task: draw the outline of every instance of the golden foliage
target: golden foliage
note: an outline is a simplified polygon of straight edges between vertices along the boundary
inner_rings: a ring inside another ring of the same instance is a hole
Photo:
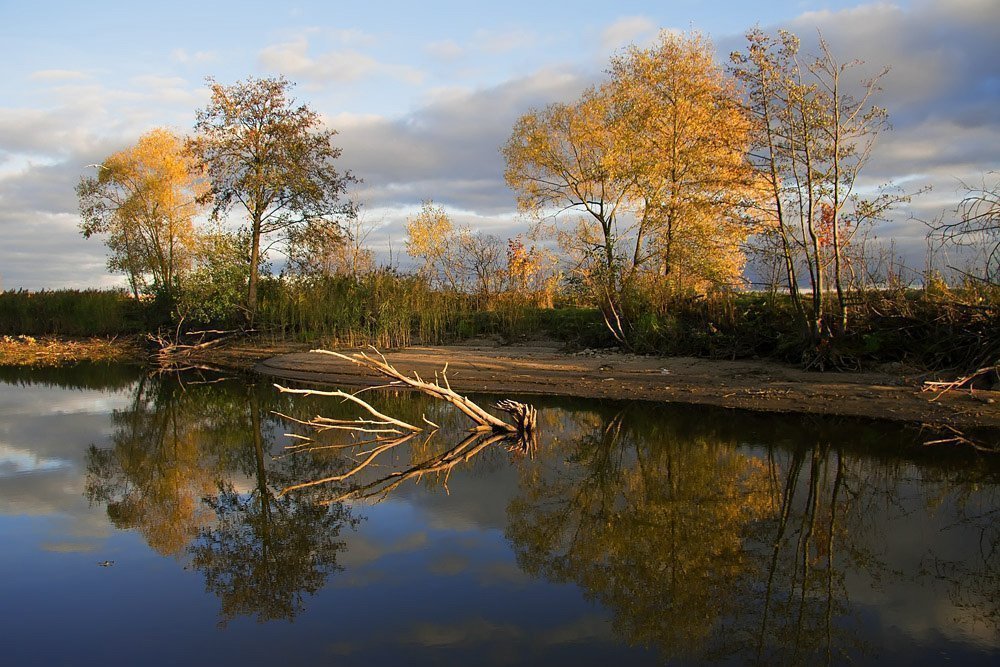
[[[113,154],[98,166],[97,177],[82,179],[77,188],[82,218],[81,231],[88,238],[94,234],[108,234],[106,242],[111,252],[108,262],[109,270],[126,273],[134,293],[147,286],[170,289],[192,265],[195,240],[194,219],[201,209],[196,200],[205,192],[205,183],[197,177],[194,161],[186,151],[181,139],[168,130],[157,128],[143,135],[135,145]]]
[[[680,35],[664,32],[652,48],[633,47],[612,60],[609,80],[587,91],[573,104],[554,104],[521,117],[502,151],[507,162],[506,181],[517,194],[519,208],[547,226],[573,258],[578,272],[596,294],[612,300],[641,273],[661,275],[676,288],[703,290],[740,283],[744,259],[740,246],[750,232],[749,201],[755,196],[754,173],[746,157],[750,126],[738,102],[737,92],[713,58],[711,44],[698,34]],[[569,226],[559,223],[567,211],[583,214],[569,219]]]

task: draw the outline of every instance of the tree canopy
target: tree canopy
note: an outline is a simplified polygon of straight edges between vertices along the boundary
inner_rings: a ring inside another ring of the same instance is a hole
[[[250,266],[246,309],[251,321],[256,310],[259,258],[262,252],[262,240],[282,241],[280,234],[300,225],[339,227],[342,219],[354,215],[354,206],[345,197],[348,186],[357,181],[348,171],[339,171],[335,164],[342,151],[331,143],[336,131],[324,128],[318,114],[306,105],[297,105],[290,95],[291,82],[280,78],[246,79],[227,87],[210,79],[211,99],[207,106],[197,112],[196,135],[189,145],[204,168],[211,185],[210,197],[215,217],[236,209],[246,214],[250,243]]]
[[[96,234],[107,234],[106,243],[110,251],[108,270],[125,274],[135,296],[148,289],[174,290],[179,277],[191,267],[195,248],[194,218],[199,212],[198,197],[204,193],[204,183],[197,177],[192,159],[186,152],[181,139],[167,129],[157,128],[141,136],[136,144],[113,154],[97,166],[97,176],[82,178],[76,189],[82,219],[80,230],[87,239]]]

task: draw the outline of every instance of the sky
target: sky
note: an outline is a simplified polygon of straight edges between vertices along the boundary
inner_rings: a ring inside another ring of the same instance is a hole
[[[610,57],[627,44],[649,44],[660,30],[698,30],[711,38],[723,63],[752,26],[790,29],[802,38],[803,52],[814,53],[820,31],[840,60],[861,59],[867,67],[890,66],[878,104],[887,108],[894,129],[881,137],[863,178],[866,188],[892,182],[909,191],[932,187],[875,231],[916,269],[923,268],[926,228],[922,223],[955,208],[962,183],[977,184],[1000,165],[1000,0],[906,0],[866,3],[848,0],[747,2],[698,0],[553,3],[541,0],[483,4],[466,2],[301,2],[293,3],[227,2],[115,3],[0,0],[0,285],[3,290],[101,287],[124,284],[121,277],[107,274],[105,248],[99,240],[81,238],[75,186],[96,164],[156,126],[190,133],[196,111],[208,102],[207,76],[225,84],[252,77],[283,75],[295,83],[294,97],[320,113],[342,149],[341,165],[363,180],[350,194],[362,204],[368,243],[385,259],[406,267],[404,221],[428,198],[444,206],[458,223],[506,238],[526,231],[530,223],[517,215],[514,195],[504,184],[500,148],[520,115],[553,102],[569,101],[603,77]]]

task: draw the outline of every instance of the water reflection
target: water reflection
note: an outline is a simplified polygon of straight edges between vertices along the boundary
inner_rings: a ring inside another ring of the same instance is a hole
[[[164,555],[188,556],[190,564],[204,575],[206,588],[221,600],[220,620],[223,624],[241,614],[263,621],[292,618],[303,609],[303,597],[322,589],[329,575],[338,570],[337,555],[345,545],[338,537],[343,527],[356,524],[348,509],[339,503],[324,507],[315,492],[306,489],[279,497],[274,489],[329,468],[330,462],[313,457],[273,458],[270,453],[274,432],[261,397],[271,391],[253,384],[247,386],[182,384],[174,378],[144,378],[137,383],[130,407],[113,413],[112,447],[88,449],[85,493],[91,502],[106,505],[108,518],[116,527],[139,530],[151,548]]]
[[[367,537],[358,536],[359,521],[379,497],[406,506],[404,525],[418,512],[431,516],[424,524],[490,532],[498,523],[533,596],[556,596],[548,586],[570,584],[597,607],[566,609],[566,620],[586,618],[586,641],[646,647],[660,659],[773,663],[871,661],[886,653],[902,660],[939,653],[995,659],[1000,646],[1000,474],[996,463],[932,459],[908,460],[890,453],[910,435],[856,422],[772,418],[698,409],[627,404],[538,401],[541,439],[535,459],[513,456],[499,443],[465,443],[464,422],[447,407],[414,395],[371,394],[380,411],[415,424],[424,417],[443,427],[433,438],[416,437],[352,479],[339,478],[359,463],[333,432],[317,440],[317,447],[291,453],[284,433],[297,425],[274,416],[353,418],[351,406],[278,394],[267,384],[177,382],[176,378],[139,377],[111,416],[111,434],[87,450],[85,495],[116,527],[138,532],[151,548],[197,570],[219,605],[222,625],[241,617],[264,621],[301,617],[319,591],[342,580],[365,587],[355,575]],[[472,550],[436,558],[429,566],[435,576],[450,577],[468,593],[448,618],[479,619],[474,640],[482,650],[533,635],[529,622],[515,617],[480,617],[485,589],[471,589],[461,573],[473,556]],[[429,556],[427,535],[393,557],[394,577]],[[421,628],[444,632],[451,620],[415,616],[395,634],[410,638]],[[380,540],[393,545],[411,534],[381,533]],[[435,461],[449,464],[438,472],[425,465]]]

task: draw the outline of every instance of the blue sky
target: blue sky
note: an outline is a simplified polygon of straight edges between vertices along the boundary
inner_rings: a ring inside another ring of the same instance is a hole
[[[513,195],[504,187],[498,149],[518,115],[549,102],[571,99],[602,74],[610,55],[625,44],[649,42],[660,28],[702,30],[712,38],[722,56],[741,46],[740,35],[754,25],[794,29],[808,50],[819,28],[839,56],[892,66],[884,98],[896,129],[882,140],[868,176],[872,184],[893,180],[912,188],[932,184],[935,189],[880,232],[920,267],[924,230],[908,216],[934,217],[955,200],[958,179],[977,181],[983,173],[1000,168],[1000,3],[995,0],[917,0],[891,3],[825,2],[657,2],[579,3],[511,2],[480,7],[468,2],[297,3],[281,8],[272,3],[176,2],[167,4],[0,1],[0,56],[5,64],[0,84],[0,289],[109,285],[119,279],[105,275],[103,245],[79,237],[74,186],[90,165],[157,125],[187,132],[207,98],[206,75],[226,84],[245,77],[283,74],[296,83],[295,97],[315,108],[339,133],[344,165],[365,180],[353,195],[365,203],[372,246],[402,250],[404,218],[429,197],[447,206],[459,222],[507,237],[524,230],[527,224],[515,216]]]

